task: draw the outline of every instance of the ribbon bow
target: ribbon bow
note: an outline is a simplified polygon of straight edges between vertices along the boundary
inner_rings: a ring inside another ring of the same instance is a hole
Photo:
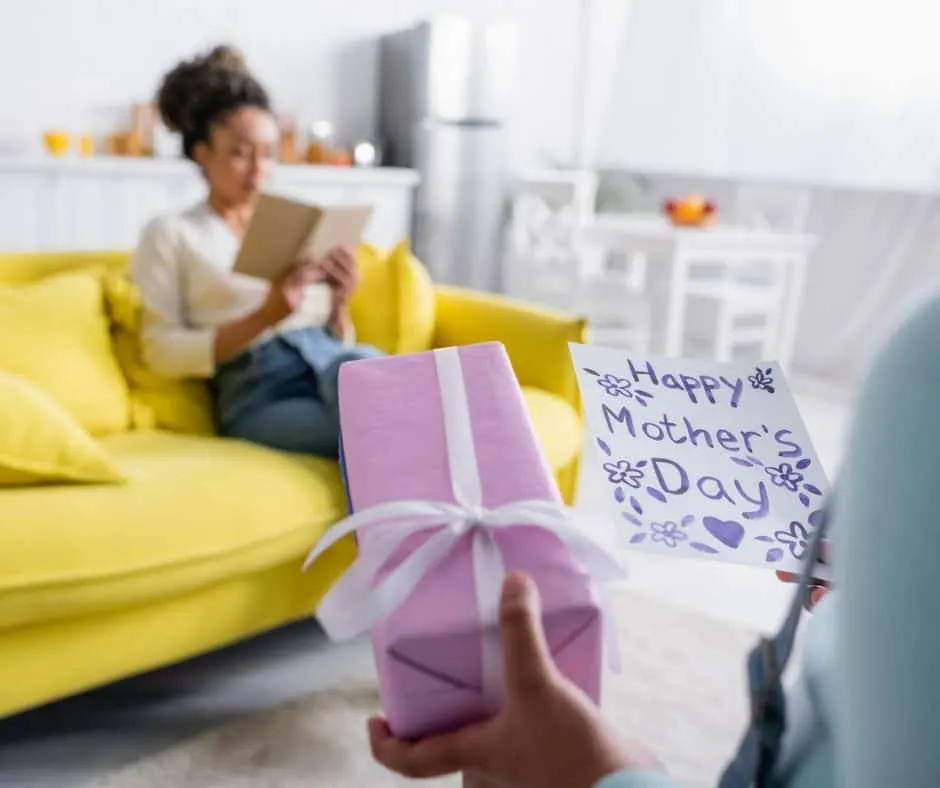
[[[322,600],[316,615],[333,640],[351,639],[370,630],[398,608],[427,574],[456,548],[461,539],[470,533],[477,608],[483,626],[496,621],[505,567],[494,533],[501,529],[536,526],[552,532],[562,541],[577,564],[593,581],[597,599],[604,615],[608,662],[618,670],[618,659],[605,597],[598,585],[625,576],[618,556],[577,525],[570,509],[547,500],[523,500],[488,509],[484,506],[460,359],[456,348],[434,350],[443,409],[450,472],[455,502],[412,500],[388,502],[354,513],[335,524],[318,543],[303,565],[305,570],[334,543],[357,530],[371,530],[356,561]],[[498,645],[484,639],[483,689],[494,704],[498,702],[501,663]],[[415,534],[425,534],[426,540],[383,577],[382,569],[404,542]]]

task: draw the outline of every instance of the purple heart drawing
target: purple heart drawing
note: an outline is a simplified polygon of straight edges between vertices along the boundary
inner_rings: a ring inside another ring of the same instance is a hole
[[[731,520],[722,520],[707,516],[702,521],[705,528],[711,535],[727,547],[733,549],[737,549],[742,542],[745,535],[745,528],[738,522]]]

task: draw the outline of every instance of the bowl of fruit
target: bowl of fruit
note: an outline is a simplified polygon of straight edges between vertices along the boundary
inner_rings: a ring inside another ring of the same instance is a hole
[[[688,195],[680,197],[666,199],[663,204],[663,211],[668,219],[677,226],[690,227],[702,227],[707,226],[715,222],[717,218],[717,206],[714,202],[699,195]]]

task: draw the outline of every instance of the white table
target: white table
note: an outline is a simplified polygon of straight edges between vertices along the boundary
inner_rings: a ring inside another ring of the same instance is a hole
[[[606,248],[614,248],[640,262],[640,270],[645,269],[647,259],[667,266],[665,297],[654,304],[654,310],[662,311],[665,328],[661,349],[666,356],[682,355],[687,298],[696,294],[698,286],[689,279],[693,266],[712,263],[722,265],[756,261],[780,263],[787,272],[785,291],[782,295],[781,321],[778,361],[786,367],[792,354],[809,256],[816,242],[812,235],[718,224],[707,228],[684,228],[675,226],[663,217],[649,214],[629,214],[599,213],[588,219],[583,229],[595,242],[607,236]],[[585,275],[596,273],[590,268],[601,261],[585,259]]]

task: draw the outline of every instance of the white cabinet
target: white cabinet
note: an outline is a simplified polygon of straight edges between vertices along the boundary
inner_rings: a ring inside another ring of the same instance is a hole
[[[88,159],[0,159],[0,251],[23,251],[113,249],[133,248],[143,224],[159,214],[183,209],[203,198],[205,187],[193,164],[183,161],[96,158]],[[322,205],[367,204],[375,210],[365,234],[366,240],[384,247],[411,236],[412,194],[418,179],[415,171],[398,169],[360,169],[294,165],[277,167],[271,187],[271,191]]]

